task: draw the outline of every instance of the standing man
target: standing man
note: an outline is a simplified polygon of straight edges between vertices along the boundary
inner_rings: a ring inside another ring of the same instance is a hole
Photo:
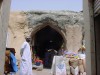
[[[21,57],[20,70],[20,75],[33,75],[32,72],[32,63],[31,54],[30,47],[29,42],[30,44],[30,38],[28,37],[25,38],[26,40],[23,44],[21,48],[20,55],[21,53]]]

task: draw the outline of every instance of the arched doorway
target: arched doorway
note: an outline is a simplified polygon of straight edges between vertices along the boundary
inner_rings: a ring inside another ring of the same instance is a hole
[[[64,34],[62,30],[57,26],[56,22],[52,23],[50,20],[50,22],[42,23],[42,25],[39,25],[35,27],[31,33],[32,45],[33,47],[34,45],[33,51],[33,53],[35,49],[35,51],[37,56],[41,57],[39,58],[43,60],[45,66],[46,65],[45,67],[50,68],[51,68],[51,63],[52,65],[53,56],[56,54],[51,52],[51,57],[48,58],[50,60],[48,62],[50,63],[47,65],[45,63],[47,60],[47,58],[45,57],[49,57],[45,55],[49,54],[48,53],[48,50],[53,49],[53,51],[56,50],[58,55],[62,52],[60,52],[61,50],[62,44],[63,46],[63,47],[66,51],[66,39]]]
[[[64,41],[62,36],[55,30],[49,26],[47,26],[37,32],[35,35],[35,38],[34,43],[35,49],[37,52],[38,56],[40,56],[41,58],[45,58],[44,57],[46,50],[51,49],[58,50],[56,51],[60,50],[61,47]]]
[[[36,55],[40,57],[40,60],[41,58],[44,62],[45,67],[46,67],[50,68],[52,63],[53,56],[56,54],[51,52],[52,53],[50,57],[48,58],[47,59],[48,50],[52,49],[57,51],[58,56],[59,54],[59,49],[60,51],[62,44],[63,46],[64,41],[63,37],[60,35],[62,34],[60,34],[54,29],[49,26],[45,26],[45,27],[35,33],[34,40],[34,50],[36,51]],[[49,62],[48,66],[47,64],[46,66],[46,62],[49,58],[49,61],[47,63]],[[50,52],[49,53],[50,55]]]

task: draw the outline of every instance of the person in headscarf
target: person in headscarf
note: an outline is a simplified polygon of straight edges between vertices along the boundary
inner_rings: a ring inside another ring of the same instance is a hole
[[[25,38],[26,40],[23,44],[21,48],[20,55],[21,53],[21,57],[20,70],[20,75],[33,75],[32,72],[32,61],[30,47],[29,42],[30,44],[30,38],[28,37]]]

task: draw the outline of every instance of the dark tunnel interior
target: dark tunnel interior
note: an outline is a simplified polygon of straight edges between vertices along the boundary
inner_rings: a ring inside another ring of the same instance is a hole
[[[34,50],[36,51],[36,55],[40,57],[42,59],[46,58],[45,57],[45,53],[48,51],[46,50],[53,49],[57,51],[60,50],[61,47],[64,41],[62,36],[60,35],[62,34],[60,34],[54,29],[49,26],[47,26],[37,32],[35,35],[34,44]]]

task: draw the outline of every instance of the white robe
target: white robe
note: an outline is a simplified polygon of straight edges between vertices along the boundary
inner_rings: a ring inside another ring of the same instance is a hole
[[[21,58],[20,69],[20,75],[33,75],[32,72],[32,64],[31,55],[30,46],[28,42],[24,42],[21,48],[22,50],[23,48],[23,53]]]

